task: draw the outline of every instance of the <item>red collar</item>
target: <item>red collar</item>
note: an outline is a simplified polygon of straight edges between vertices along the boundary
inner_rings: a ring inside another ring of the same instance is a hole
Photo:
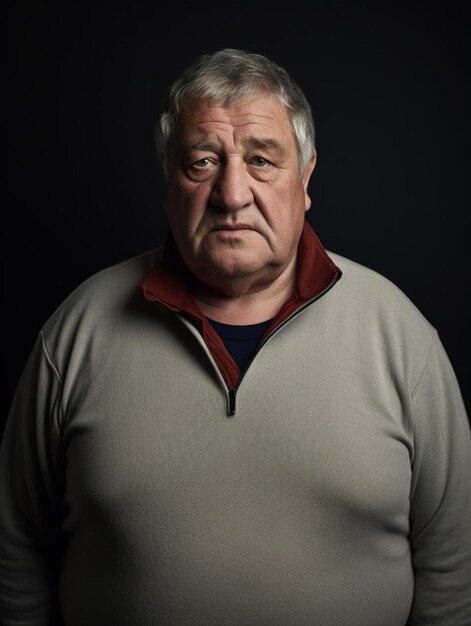
[[[172,237],[169,235],[165,246],[162,261],[139,283],[147,300],[160,303],[172,311],[186,314],[196,325],[223,374],[229,388],[235,388],[240,378],[241,373],[219,336],[192,298],[188,286],[191,276],[179,253]],[[304,303],[318,295],[332,284],[336,277],[340,277],[341,272],[327,254],[319,239],[306,220],[298,246],[298,256],[296,286],[295,292],[283,305],[267,331],[266,335],[270,334],[276,327]]]

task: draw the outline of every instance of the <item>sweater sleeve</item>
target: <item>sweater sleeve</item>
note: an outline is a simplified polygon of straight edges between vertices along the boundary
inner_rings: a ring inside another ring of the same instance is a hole
[[[48,626],[60,624],[58,594],[58,578],[62,548],[61,527],[63,482],[59,403],[61,384],[60,377],[47,352],[42,335],[40,335],[26,365],[15,394],[2,442],[0,453],[0,533],[1,537],[0,560],[0,612],[3,626]]]
[[[441,342],[435,332],[434,341],[426,365],[412,392],[411,418],[414,437],[414,455],[412,465],[411,512],[411,542],[415,581],[414,597],[408,626],[469,626],[471,622],[471,433],[468,419],[455,375]]]

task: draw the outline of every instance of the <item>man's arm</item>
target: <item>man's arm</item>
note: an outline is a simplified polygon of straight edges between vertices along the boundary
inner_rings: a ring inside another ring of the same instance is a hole
[[[48,626],[60,623],[58,595],[58,577],[61,558],[62,476],[61,465],[60,410],[59,403],[61,384],[60,376],[51,361],[41,335],[30,356],[17,389],[5,430],[0,453],[0,534],[1,538],[0,561],[0,611],[3,626],[23,625]]]
[[[412,392],[411,421],[414,437],[413,479],[411,493],[411,539],[415,581],[414,598],[408,625],[413,626],[469,626],[471,622],[471,434],[468,419],[455,375],[439,338],[435,335],[435,341],[424,369]]]

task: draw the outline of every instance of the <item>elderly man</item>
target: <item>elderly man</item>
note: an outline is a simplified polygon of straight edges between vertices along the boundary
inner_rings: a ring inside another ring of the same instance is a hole
[[[250,626],[463,626],[471,624],[471,442],[469,425],[456,379],[436,332],[401,291],[376,273],[333,253],[328,255],[304,218],[310,204],[308,184],[316,159],[311,111],[300,89],[283,69],[263,56],[228,49],[200,57],[173,85],[156,136],[167,184],[165,203],[170,228],[164,250],[147,253],[96,274],[76,289],[45,324],[26,367],[13,404],[2,448],[2,523],[1,598],[5,624]]]

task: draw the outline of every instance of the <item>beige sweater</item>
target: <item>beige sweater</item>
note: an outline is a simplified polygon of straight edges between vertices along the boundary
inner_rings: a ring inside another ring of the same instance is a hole
[[[169,311],[145,300],[135,286],[158,260],[152,252],[100,272],[78,288],[45,324],[20,382],[2,445],[0,528],[1,532],[0,601],[5,626],[59,624],[58,610],[66,626],[404,626],[469,626],[471,622],[471,441],[469,425],[455,376],[435,331],[398,288],[378,274],[337,255],[330,255],[343,272],[343,279],[269,338],[246,372],[237,393],[237,413],[227,416],[227,389],[199,333]],[[63,542],[63,556],[54,559]]]

